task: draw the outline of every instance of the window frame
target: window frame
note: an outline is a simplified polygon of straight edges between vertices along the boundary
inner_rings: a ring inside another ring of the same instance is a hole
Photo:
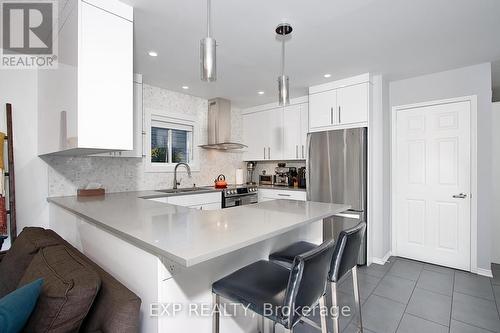
[[[146,172],[173,172],[177,163],[171,163],[151,162],[151,137],[152,127],[156,127],[168,129],[191,131],[191,139],[188,143],[189,159],[187,164],[190,166],[192,171],[199,171],[198,129],[199,131],[195,116],[189,115],[190,114],[170,113],[166,115],[165,111],[155,110],[146,110],[145,115],[145,138],[146,138],[144,163]],[[172,139],[171,141],[172,132],[169,130],[169,137],[167,149],[168,161],[172,161]]]

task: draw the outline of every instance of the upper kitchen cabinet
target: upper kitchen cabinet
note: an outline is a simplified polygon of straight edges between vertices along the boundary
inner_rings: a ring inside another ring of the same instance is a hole
[[[274,160],[301,160],[305,159],[305,153],[308,124],[308,110],[307,97],[295,99],[291,101],[291,105],[284,107],[280,107],[274,104],[270,104],[254,107],[243,111],[243,143],[248,146],[244,154],[244,161],[251,161]]]
[[[307,129],[308,119],[308,104],[305,103],[287,106],[283,110],[283,133],[284,131],[283,139],[283,159],[288,160],[301,160],[306,158],[306,144],[308,128]]]
[[[38,155],[52,154],[69,155],[87,155],[109,151],[134,151],[134,97],[133,68],[133,8],[118,1],[110,0],[69,0],[66,6],[59,13],[59,46],[58,69],[38,70],[39,141]]]
[[[364,74],[359,76],[315,86],[309,88],[309,131],[313,132],[334,129],[338,129],[367,126],[369,112],[370,80],[369,74]]]

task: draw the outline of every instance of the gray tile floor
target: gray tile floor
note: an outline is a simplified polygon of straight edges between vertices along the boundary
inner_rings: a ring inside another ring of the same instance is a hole
[[[371,333],[478,333],[500,332],[500,265],[492,266],[494,278],[488,278],[461,271],[400,258],[391,258],[389,263],[383,266],[374,264],[369,267],[360,268],[359,274],[364,332]],[[351,278],[349,277],[339,285],[339,301],[342,306],[346,305],[354,309]],[[352,333],[357,332],[355,316],[341,317],[340,324],[343,333]],[[299,324],[293,332],[300,333],[319,332],[305,324]]]

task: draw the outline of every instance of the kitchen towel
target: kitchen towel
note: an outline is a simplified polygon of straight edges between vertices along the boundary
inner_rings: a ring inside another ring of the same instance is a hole
[[[237,169],[236,170],[236,184],[239,185],[243,184],[244,183],[243,176],[243,169],[239,168]]]

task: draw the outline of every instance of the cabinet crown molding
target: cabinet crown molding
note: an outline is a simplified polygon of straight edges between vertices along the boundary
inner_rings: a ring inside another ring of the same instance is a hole
[[[372,74],[368,73],[363,74],[347,78],[322,84],[309,87],[309,94],[313,94],[336,89],[368,82],[371,83],[371,75]]]

